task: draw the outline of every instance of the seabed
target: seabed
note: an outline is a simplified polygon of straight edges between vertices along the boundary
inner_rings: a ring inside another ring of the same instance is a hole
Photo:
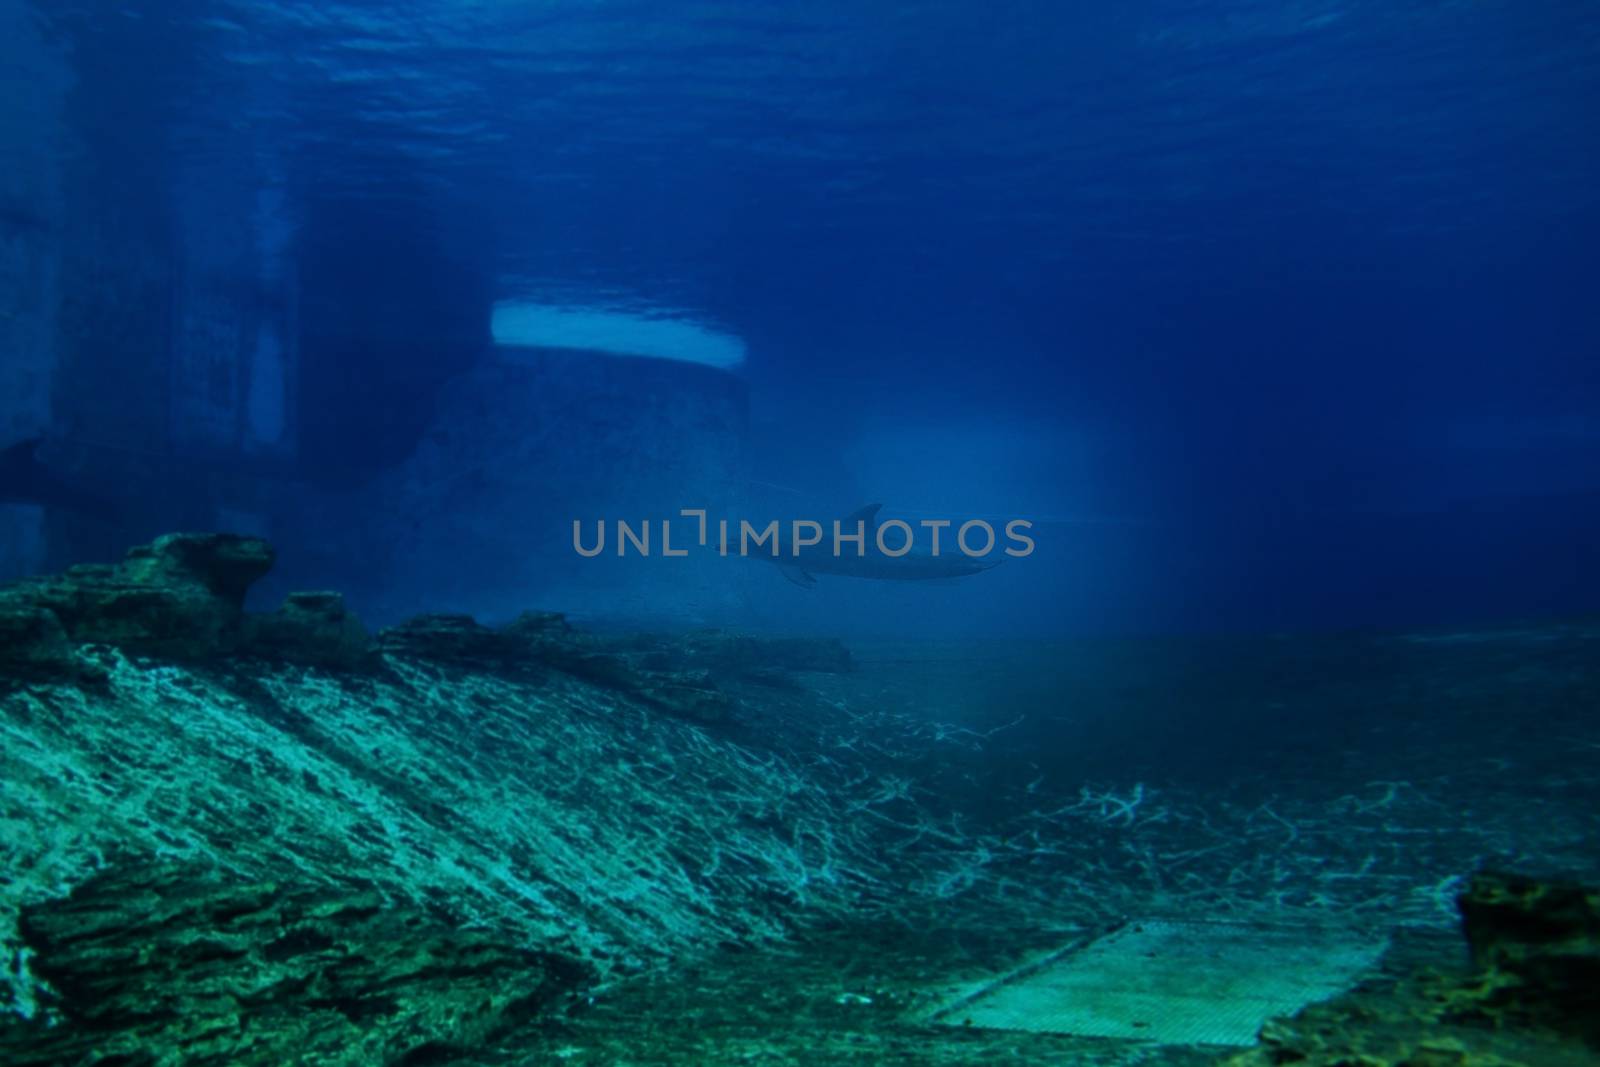
[[[121,566],[84,568],[0,590],[0,1004],[0,1059],[9,1064],[1165,1064],[1562,1065],[1600,1062],[1600,870],[1600,624],[1581,622],[1419,633],[943,645],[878,644],[732,633],[587,631],[545,612],[492,628],[460,616],[426,616],[370,636],[334,593],[299,594],[271,614],[244,612],[245,590],[271,566],[271,549],[254,539],[181,534],[135,550]]]

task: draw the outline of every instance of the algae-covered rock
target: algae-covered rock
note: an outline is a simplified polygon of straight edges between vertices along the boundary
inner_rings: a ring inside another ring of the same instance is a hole
[[[270,544],[259,538],[222,533],[176,533],[162,536],[151,544],[130,549],[120,569],[123,578],[136,583],[168,587],[195,584],[236,608],[241,608],[249,586],[271,571],[275,556]]]
[[[628,652],[607,650],[606,641],[567,630],[558,635],[532,639],[525,652],[540,663],[590,683],[627,694],[665,713],[703,724],[724,724],[736,717],[737,702],[720,690],[709,670],[680,670],[671,668],[685,660],[665,649],[653,646]]]
[[[629,696],[661,712],[703,724],[722,724],[738,719],[739,703],[721,684],[729,680],[788,685],[790,672],[851,670],[849,651],[836,640],[760,637],[713,630],[686,634],[594,634],[574,629],[559,612],[526,612],[506,626],[492,629],[465,615],[426,614],[381,631],[373,642],[337,592],[292,593],[275,613],[248,615],[242,608],[250,585],[270,571],[274,550],[259,538],[213,533],[169,534],[129,551],[122,564],[76,566],[60,576],[24,581],[0,593],[0,636],[9,636],[0,663],[12,677],[73,670],[77,644],[106,644],[143,656],[193,662],[235,655],[349,671],[369,665],[377,654],[427,661],[465,670],[511,673],[554,671]]]
[[[58,618],[47,610],[28,604],[0,604],[0,669],[11,671],[49,670],[63,667],[73,659],[73,649]]]
[[[727,722],[735,716],[736,704],[732,698],[718,689],[707,671],[642,675],[633,691],[640,697],[660,709],[676,716],[705,724],[715,724]]]
[[[341,668],[354,668],[368,662],[371,652],[371,643],[365,628],[357,617],[349,611],[341,594],[334,592],[300,592],[290,594],[276,612],[250,617],[247,649],[254,656],[286,662]]]
[[[1470,968],[1414,967],[1325,1003],[1313,1004],[1294,1017],[1269,1021],[1259,1035],[1259,1046],[1225,1061],[1229,1067],[1269,1067],[1291,1063],[1314,1067],[1588,1067],[1595,1062],[1600,1035],[1600,892],[1569,882],[1484,871],[1474,876],[1456,902],[1473,961]]]
[[[634,696],[660,711],[704,724],[722,724],[738,719],[739,702],[722,688],[722,682],[753,681],[768,685],[787,682],[789,673],[812,671],[842,673],[854,669],[850,654],[842,643],[834,639],[760,637],[713,630],[678,634],[591,634],[574,629],[557,613],[526,613],[499,632],[518,641],[524,657],[580,679]]]
[[[1486,871],[1475,875],[1459,901],[1463,926],[1475,963],[1485,972],[1476,987],[1471,1011],[1497,1020],[1544,1026],[1579,1036],[1600,1048],[1600,890],[1562,880],[1545,880],[1523,875]]]
[[[718,687],[711,670],[682,668],[698,661],[676,638],[659,635],[619,638],[581,632],[571,627],[560,613],[528,612],[501,629],[488,628],[466,615],[422,615],[379,633],[378,649],[386,655],[414,658],[470,669],[507,671],[547,668],[636,699],[659,711],[703,724],[724,724],[735,717],[737,702]]]
[[[660,712],[703,724],[723,724],[734,717],[736,701],[719,690],[708,671],[651,670],[643,666],[644,653],[611,651],[605,638],[573,630],[558,613],[527,613],[502,629],[491,629],[463,615],[424,615],[380,632],[377,647],[386,655],[414,658],[466,669],[516,672],[529,669],[550,669],[633,698]]]
[[[243,639],[243,599],[250,584],[270,570],[274,553],[261,539],[225,534],[172,534],[131,550],[117,566],[90,565],[74,567],[59,576],[24,581],[0,593],[0,609],[46,611],[55,616],[70,642],[111,644],[136,653],[193,661],[236,650]]]
[[[564,636],[572,633],[572,628],[564,613],[547,611],[526,611],[503,629],[508,633],[522,637],[545,636]]]
[[[360,1065],[434,1057],[439,1061],[537,1015],[591,980],[583,966],[560,955],[517,947],[482,930],[460,930],[412,907],[391,904],[371,888],[302,888],[284,883],[245,881],[201,866],[125,861],[94,876],[66,896],[25,908],[19,925],[34,975],[48,984],[42,1005],[55,1022],[12,1023],[0,1032],[8,1065],[37,1065],[105,1061],[197,1065],[281,1064]]]
[[[377,638],[377,648],[385,654],[415,658],[476,669],[492,669],[514,666],[524,653],[521,643],[505,633],[484,626],[468,615],[438,613],[421,615],[381,631]]]
[[[46,609],[27,603],[7,603],[0,600],[0,685],[46,681],[89,683],[100,680],[104,673],[89,660],[81,656],[56,615]]]
[[[0,689],[0,818],[0,1008],[26,1013],[41,999],[31,991],[63,949],[18,935],[17,915],[84,883],[112,857],[156,855],[291,890],[358,879],[407,914],[430,916],[447,927],[496,932],[508,942],[582,959],[613,982],[717,945],[770,943],[812,916],[853,909],[890,876],[873,830],[850,821],[863,786],[844,766],[807,761],[787,735],[767,734],[769,758],[752,758],[750,744],[703,730],[723,701],[708,677],[640,675],[640,693],[590,683],[552,669],[474,670],[385,653],[370,671],[314,671],[260,657],[240,658],[221,670],[128,655],[112,646],[78,651],[101,666],[106,678],[94,687],[67,681]],[[789,720],[804,721],[838,710],[819,698],[784,693]],[[481,640],[479,627],[449,622],[429,630]],[[796,845],[797,836],[818,825],[846,829]],[[219,926],[233,930],[232,907],[214,910]]]
[[[119,565],[76,565],[60,575],[26,580],[0,591],[0,636],[9,637],[0,653],[0,665],[12,673],[55,665],[65,670],[76,658],[74,644],[106,644],[137,654],[183,661],[198,661],[241,652],[289,662],[349,668],[363,663],[370,647],[366,632],[337,593],[294,593],[276,613],[249,617],[242,608],[250,585],[269,572],[275,555],[269,544],[258,538],[216,533],[179,533],[131,549]]]

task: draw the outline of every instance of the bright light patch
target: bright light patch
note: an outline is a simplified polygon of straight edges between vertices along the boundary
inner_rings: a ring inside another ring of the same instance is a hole
[[[745,344],[740,338],[707,327],[689,319],[650,316],[585,307],[566,307],[502,301],[494,307],[491,328],[495,345],[506,347],[572,349],[692,362],[725,369],[739,366],[745,358]]]
[[[1307,1004],[1336,996],[1355,984],[1382,957],[1389,941],[1384,933],[1314,924],[1273,924],[1150,919],[1133,921],[1082,948],[1070,947],[975,987],[935,1013],[931,1019],[946,1025],[1065,1034],[1181,1045],[1252,1045],[1266,1019],[1294,1014]]]

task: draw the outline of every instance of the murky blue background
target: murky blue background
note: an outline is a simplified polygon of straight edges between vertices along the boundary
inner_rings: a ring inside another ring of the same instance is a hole
[[[662,578],[633,609],[688,620],[914,633],[1314,627],[1491,619],[1592,610],[1600,593],[1600,299],[1600,7],[1585,2],[806,2],[79,3],[19,6],[59,77],[56,139],[8,138],[11,160],[58,159],[57,199],[14,187],[3,200],[7,240],[64,243],[63,290],[162,305],[163,338],[88,306],[75,348],[53,357],[53,396],[33,419],[81,474],[103,465],[82,441],[183,463],[205,454],[210,500],[142,517],[146,527],[253,522],[279,542],[288,580],[346,587],[376,616],[422,605],[507,613],[517,603],[585,610],[586,578],[566,557],[508,574],[473,538],[512,522],[548,557],[592,500],[526,487],[375,511],[361,494],[424,454],[460,485],[446,441],[475,433],[472,402],[440,400],[490,358],[489,308],[512,298],[684,316],[743,339],[749,354],[707,440],[738,442],[726,470],[694,451],[639,469],[602,457],[568,481],[661,488],[632,518],[717,480],[738,482],[722,506],[827,518],[881,499],[887,514],[1037,520],[1037,555],[947,588],[830,583],[802,592],[769,571],[698,572],[689,594]],[[231,304],[293,331],[246,341],[256,359],[201,402],[177,399],[195,381],[184,282],[237,253],[248,293]],[[708,370],[682,366],[682,381],[652,367],[590,411],[579,389],[561,439],[603,434],[676,389],[704,395]],[[413,567],[366,576],[298,511],[323,513],[340,499],[374,545],[433,535]],[[479,451],[527,469],[562,446],[509,450],[502,430]],[[13,114],[37,107],[40,79],[17,77],[6,98]],[[227,411],[226,448],[200,432],[200,411]],[[43,537],[108,547],[144,529]],[[674,442],[701,432],[699,408],[668,420]],[[134,410],[159,411],[160,430],[117,430]],[[243,477],[278,481],[236,500]],[[433,533],[470,514],[473,532]]]

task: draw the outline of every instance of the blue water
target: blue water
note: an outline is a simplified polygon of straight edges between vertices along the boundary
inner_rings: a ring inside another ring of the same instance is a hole
[[[76,77],[65,119],[96,175],[69,191],[136,230],[200,232],[250,210],[280,229],[306,321],[320,324],[300,371],[317,399],[295,414],[296,474],[341,492],[404,464],[428,429],[436,395],[482,356],[492,302],[521,299],[680,309],[746,343],[749,481],[841,513],[877,499],[903,515],[1030,516],[1038,525],[1037,555],[947,588],[913,591],[836,583],[807,595],[780,583],[756,587],[754,615],[807,627],[919,632],[1321,628],[1580,614],[1600,603],[1600,122],[1600,6],[1584,2],[1147,2],[521,2],[293,3],[81,0],[33,9]],[[464,573],[437,575],[436,593],[475,605]],[[286,416],[267,404],[249,416],[270,431]]]

